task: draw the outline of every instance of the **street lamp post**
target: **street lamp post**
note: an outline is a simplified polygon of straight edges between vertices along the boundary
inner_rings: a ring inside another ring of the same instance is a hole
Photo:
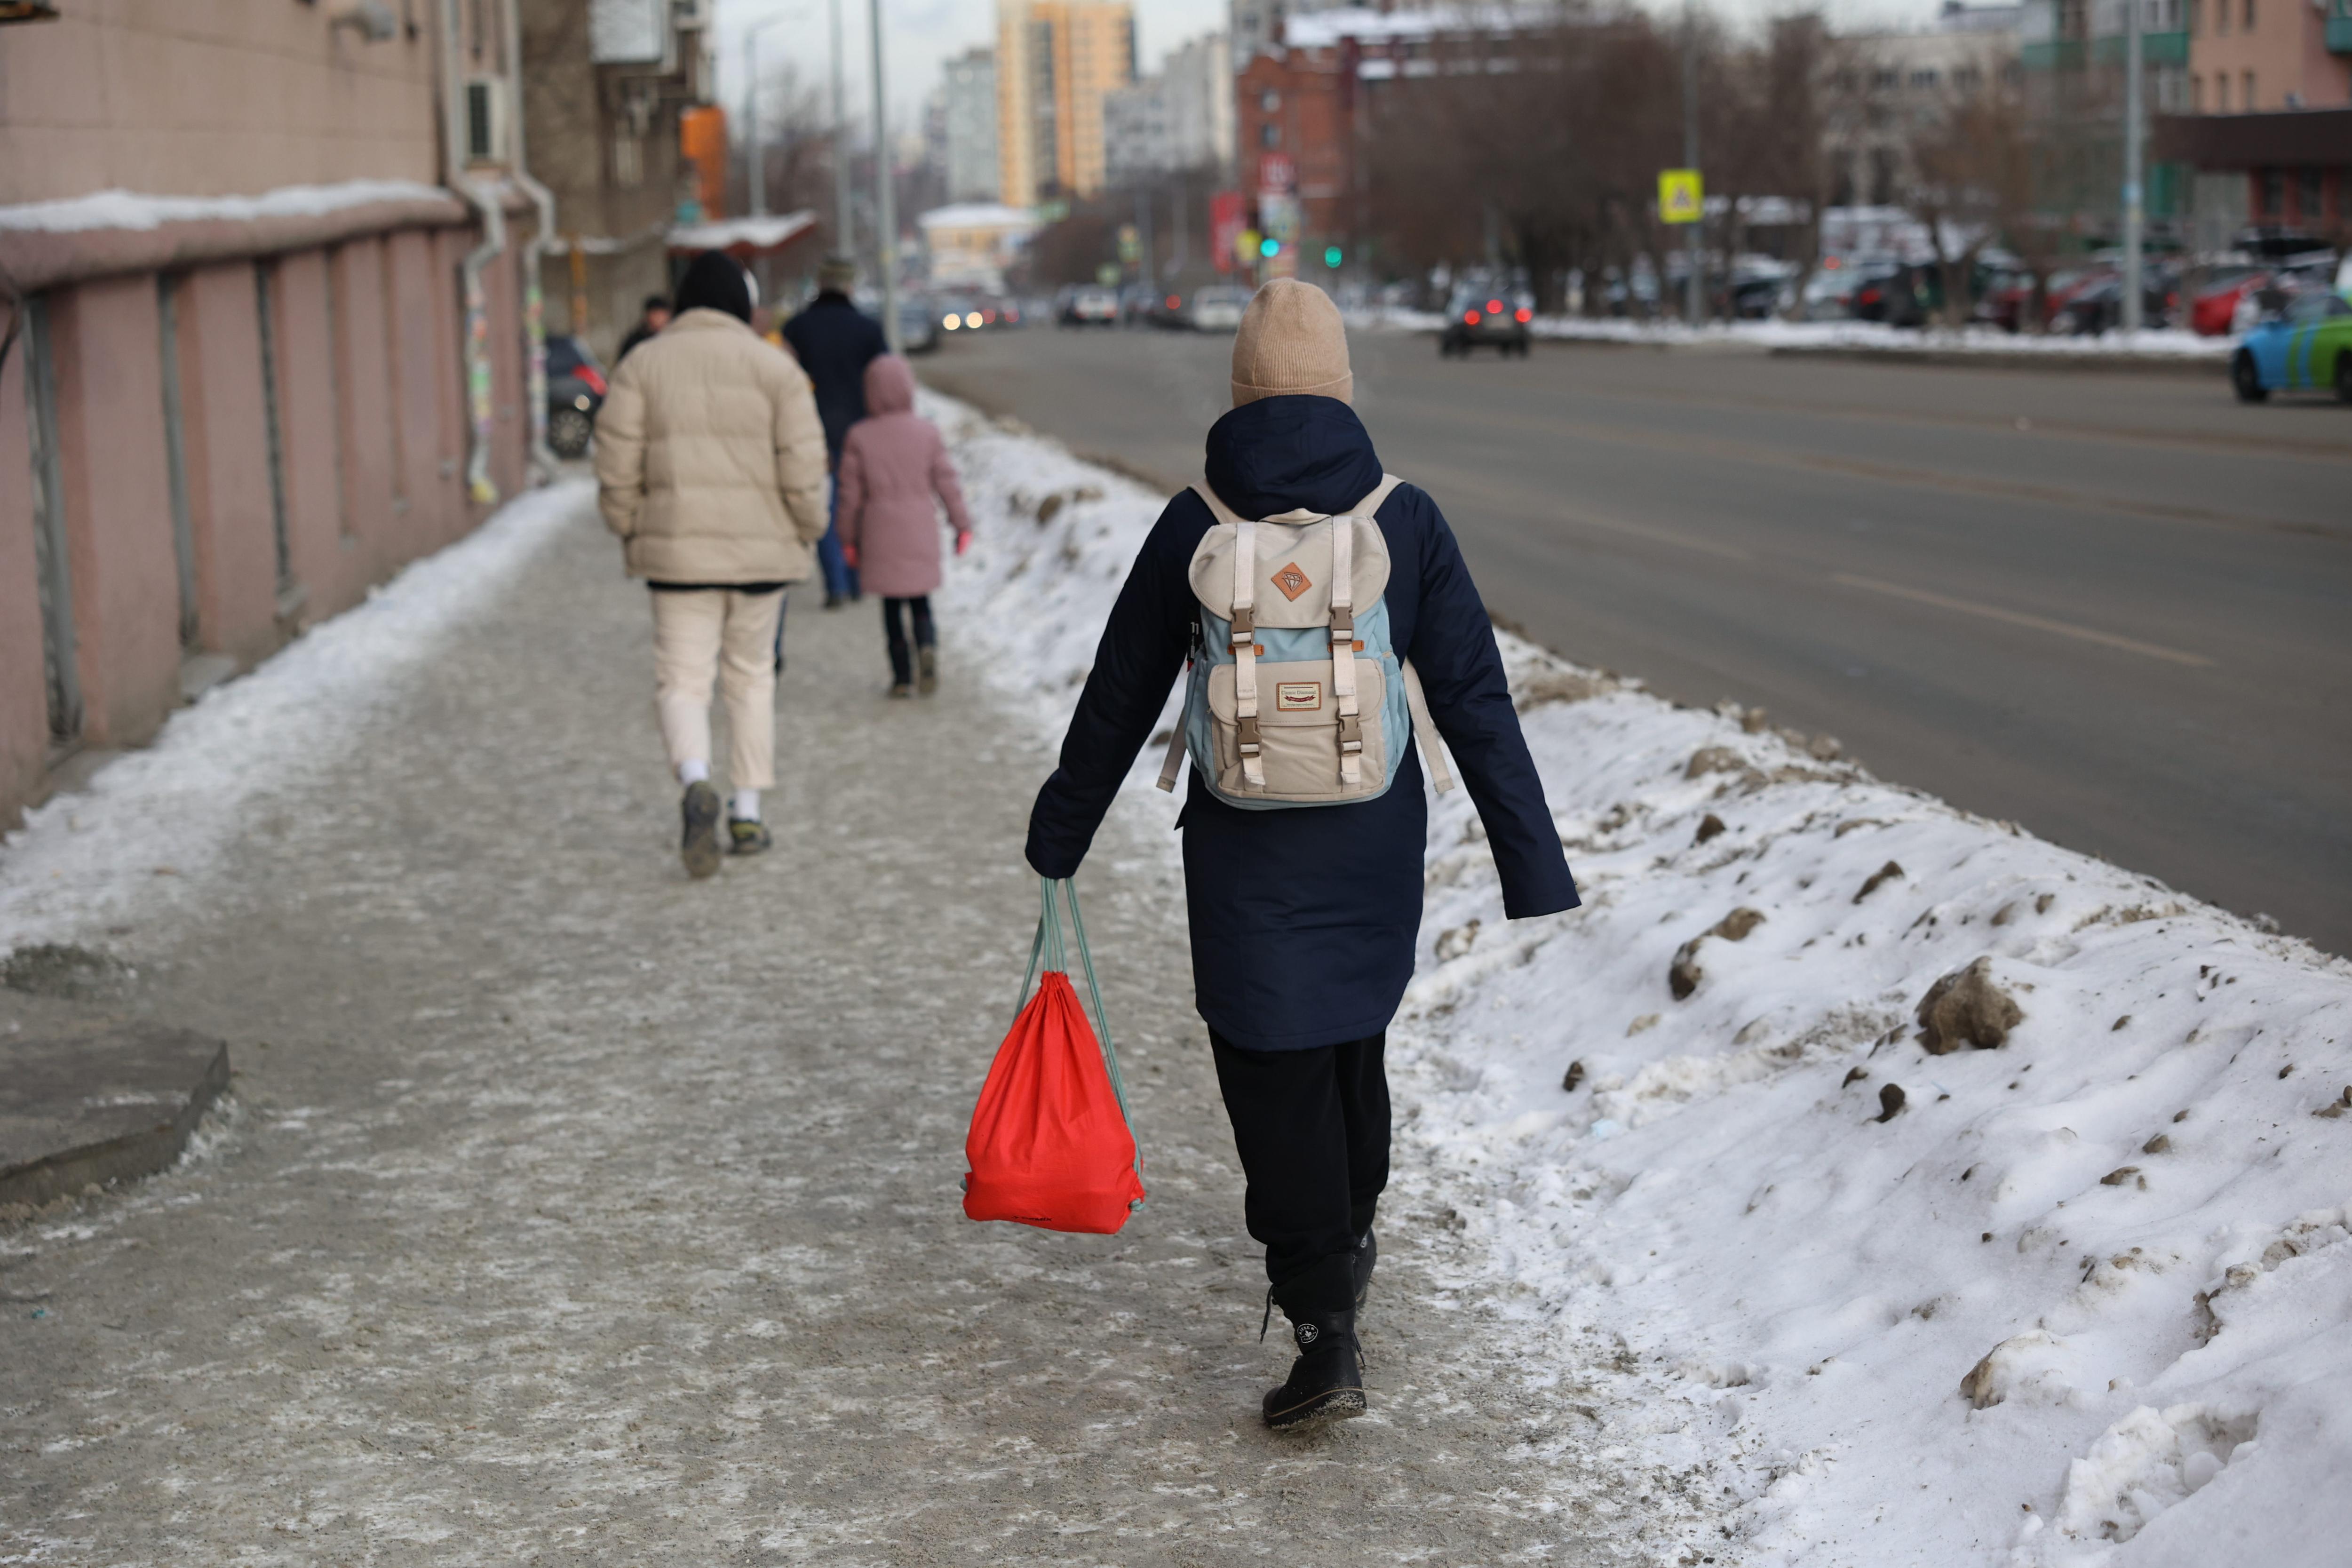
[[[848,156],[842,25],[842,0],[829,0],[832,59],[831,82],[833,132],[833,157],[835,205],[835,251],[841,256],[856,255],[852,221],[852,186]]]
[[[2126,47],[2125,162],[2123,190],[2123,261],[2121,323],[2126,332],[2137,332],[2142,327],[2144,311],[2143,247],[2145,211],[2143,190],[2144,170],[2144,47],[2141,0],[2126,0]]]
[[[885,338],[894,354],[900,350],[902,337],[898,317],[896,272],[897,227],[891,160],[887,124],[881,0],[869,0],[873,115],[877,195],[877,234]]]
[[[1696,171],[1699,166],[1696,27],[1694,11],[1686,7],[1685,21],[1685,45],[1682,65],[1684,123],[1684,167]],[[1685,245],[1687,271],[1685,310],[1686,323],[1695,328],[1700,323],[1704,295],[1703,267],[1704,209],[1687,226]]]

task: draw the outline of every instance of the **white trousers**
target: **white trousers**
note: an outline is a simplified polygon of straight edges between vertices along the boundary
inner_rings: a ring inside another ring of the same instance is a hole
[[[710,707],[714,679],[726,704],[731,741],[728,785],[733,789],[766,789],[773,786],[773,642],[785,595],[781,591],[757,595],[717,590],[652,591],[657,715],[673,771],[688,761],[710,762]]]

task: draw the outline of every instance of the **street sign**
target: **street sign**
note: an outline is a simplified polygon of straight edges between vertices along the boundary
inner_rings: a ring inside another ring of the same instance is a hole
[[[1296,164],[1287,154],[1277,153],[1265,153],[1260,155],[1258,185],[1261,195],[1287,195],[1296,187]]]
[[[1239,238],[1246,226],[1244,196],[1240,191],[1220,191],[1211,197],[1212,253],[1217,268],[1222,274],[1231,272],[1237,263],[1246,267],[1249,263],[1239,247]]]
[[[1659,176],[1658,206],[1660,221],[1668,225],[1695,223],[1702,220],[1704,205],[1701,174],[1696,169],[1671,169],[1661,171]]]
[[[1121,263],[1130,267],[1137,265],[1141,258],[1141,242],[1138,226],[1132,223],[1120,226],[1118,234],[1118,250]]]
[[[1121,276],[1121,268],[1117,263],[1106,262],[1098,265],[1097,274],[1098,283],[1106,287],[1114,287],[1119,283]]]

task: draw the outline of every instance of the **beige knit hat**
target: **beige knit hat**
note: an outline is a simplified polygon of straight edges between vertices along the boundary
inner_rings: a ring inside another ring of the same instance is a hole
[[[1348,403],[1352,400],[1352,378],[1343,321],[1332,300],[1318,288],[1295,279],[1276,279],[1261,288],[1251,300],[1239,328],[1233,354],[1231,385],[1234,406],[1270,396],[1299,395],[1330,396]]]

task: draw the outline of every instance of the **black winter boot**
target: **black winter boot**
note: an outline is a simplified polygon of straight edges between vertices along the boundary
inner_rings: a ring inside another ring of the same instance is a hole
[[[1299,1352],[1285,1384],[1265,1394],[1262,1405],[1263,1419],[1271,1429],[1288,1429],[1358,1416],[1366,1411],[1353,1310],[1326,1310],[1293,1319],[1292,1332]]]

